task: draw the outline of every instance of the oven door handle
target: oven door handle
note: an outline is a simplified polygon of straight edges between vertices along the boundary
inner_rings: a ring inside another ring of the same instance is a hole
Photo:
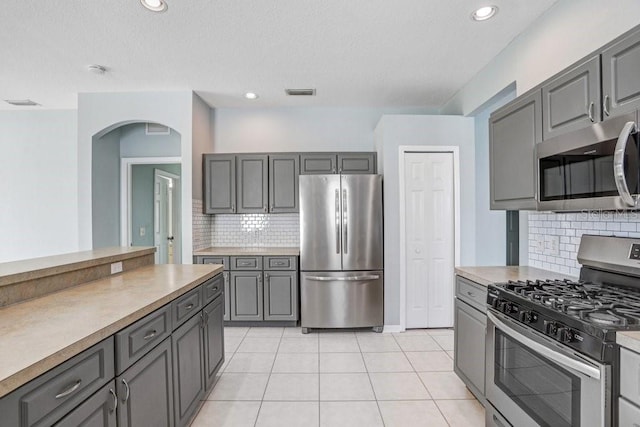
[[[619,136],[615,147],[613,164],[615,183],[619,194],[623,202],[630,207],[635,207],[638,201],[635,197],[631,195],[627,185],[624,167],[624,161],[627,142],[631,134],[635,133],[637,129],[636,123],[632,121],[628,121],[624,126]]]
[[[502,330],[515,339],[524,345],[568,369],[572,369],[597,380],[601,379],[601,373],[599,369],[593,366],[552,350],[546,346],[535,341],[518,332],[504,323],[489,311],[487,314],[489,320],[493,322],[495,326]]]

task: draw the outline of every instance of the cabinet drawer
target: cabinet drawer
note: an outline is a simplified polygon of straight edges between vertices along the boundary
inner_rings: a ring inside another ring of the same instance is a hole
[[[119,332],[115,334],[116,364],[117,375],[121,374],[130,366],[167,337],[171,334],[172,329],[171,324],[171,305],[166,305]]]
[[[266,256],[264,259],[264,270],[297,270],[297,257],[283,257]]]
[[[619,406],[619,416],[618,425],[621,427],[640,427],[640,408],[630,403],[623,398],[618,398]]]
[[[202,285],[204,296],[204,305],[205,305],[212,301],[219,295],[223,292],[224,286],[224,280],[222,274],[218,274],[213,278],[206,282]]]
[[[230,260],[231,262],[231,270],[247,270],[258,271],[262,270],[262,256],[246,256],[248,257],[240,256],[232,256]]]
[[[481,285],[459,276],[456,276],[456,297],[464,301],[484,313],[486,312],[487,288]]]
[[[203,306],[202,287],[198,285],[198,287],[190,291],[181,297],[172,302],[172,309],[173,331],[193,315],[197,313]]]
[[[10,426],[20,426],[24,427],[52,425],[78,405],[106,384],[114,377],[114,340],[110,337],[49,371],[6,396],[0,399],[0,424]]]
[[[116,427],[117,422],[116,417],[117,398],[115,392],[115,381],[110,381],[109,383],[63,418],[59,423],[55,424],[55,427],[99,426],[102,427]]]
[[[620,394],[633,403],[640,406],[640,354],[634,352],[621,347],[620,354],[620,372],[625,374],[620,375]]]
[[[227,256],[197,256],[197,260],[196,263],[203,264],[219,264],[223,265],[225,270],[229,270],[229,257]]]

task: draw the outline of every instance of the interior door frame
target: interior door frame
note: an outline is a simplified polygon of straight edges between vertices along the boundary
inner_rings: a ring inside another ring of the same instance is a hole
[[[400,332],[406,331],[406,289],[407,285],[406,280],[406,264],[404,261],[406,257],[406,223],[405,219],[406,213],[405,205],[406,201],[405,188],[405,154],[414,153],[453,153],[453,163],[454,195],[453,199],[454,205],[454,267],[459,265],[460,259],[460,177],[459,146],[419,146],[399,146],[399,184],[400,190],[399,194],[400,250],[399,258],[400,260]]]
[[[156,185],[158,184],[157,179],[160,178],[171,179],[176,183],[175,187],[171,193],[171,198],[175,199],[171,201],[171,224],[173,237],[175,242],[177,241],[177,251],[175,243],[173,249],[174,255],[174,264],[182,264],[181,260],[182,256],[181,252],[182,246],[181,219],[181,209],[176,210],[180,216],[177,221],[173,211],[175,211],[177,206],[179,208],[181,203],[181,176],[156,168],[154,168],[154,202],[153,206],[154,220],[154,246],[158,247],[159,243],[156,229],[159,225],[159,214],[156,203]],[[156,249],[156,264],[159,260],[159,251]],[[180,262],[175,262],[175,258],[176,256],[180,258]],[[176,198],[179,203],[173,203]]]
[[[182,165],[182,157],[132,157],[130,158],[121,158],[120,177],[120,245],[124,247],[130,247],[132,240],[132,232],[131,228],[132,220],[132,166],[144,164],[178,164]],[[181,208],[181,214],[183,213]]]

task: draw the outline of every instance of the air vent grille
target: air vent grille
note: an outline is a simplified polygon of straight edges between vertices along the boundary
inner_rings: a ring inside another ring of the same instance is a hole
[[[285,89],[286,94],[289,96],[315,96],[316,94],[316,90],[314,89]]]
[[[29,99],[24,99],[26,100],[5,100],[6,103],[16,106],[36,106],[41,105]]]
[[[167,126],[155,123],[146,123],[146,135],[169,135],[170,133],[170,128]]]

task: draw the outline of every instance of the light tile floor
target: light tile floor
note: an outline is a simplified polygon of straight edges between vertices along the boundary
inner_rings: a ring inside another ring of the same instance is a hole
[[[221,369],[216,384],[193,423],[193,427],[294,426],[312,427],[327,426],[412,426],[462,426],[467,427],[484,426],[484,409],[453,372],[453,331],[449,329],[413,330],[398,334],[378,334],[371,332],[343,332],[321,331],[303,335],[300,328],[262,328],[225,327],[225,363]]]

